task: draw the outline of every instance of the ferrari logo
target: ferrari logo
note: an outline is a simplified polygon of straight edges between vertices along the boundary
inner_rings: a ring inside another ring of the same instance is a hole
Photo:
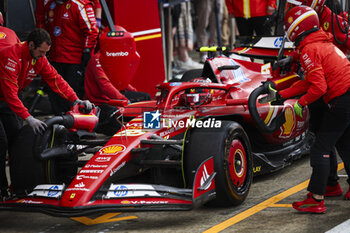
[[[329,28],[329,22],[325,22],[323,25],[324,30],[327,31]]]
[[[66,9],[69,10],[71,6],[71,4],[69,2],[66,6]]]
[[[73,199],[74,198],[76,194],[74,193],[73,192],[70,196],[70,199]]]

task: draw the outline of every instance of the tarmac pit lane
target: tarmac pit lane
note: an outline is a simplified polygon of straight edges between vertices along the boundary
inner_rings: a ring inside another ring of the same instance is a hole
[[[248,233],[252,232],[267,233],[316,233],[330,231],[334,228],[348,220],[350,215],[350,201],[345,201],[342,197],[338,197],[326,199],[327,213],[319,215],[302,213],[298,212],[291,207],[292,202],[304,199],[307,192],[305,188],[311,173],[308,156],[306,156],[290,166],[273,174],[255,177],[249,194],[245,202],[241,205],[236,207],[218,208],[201,207],[191,211],[179,211],[127,212],[103,213],[75,218],[64,218],[54,217],[39,213],[20,212],[0,211],[0,231],[5,233],[30,232],[60,232],[64,233],[77,232],[107,232],[126,232],[130,233],[141,232],[157,233],[172,232],[205,232],[209,233],[220,232],[231,232]],[[346,192],[348,187],[346,181],[345,172],[340,163],[340,184]]]

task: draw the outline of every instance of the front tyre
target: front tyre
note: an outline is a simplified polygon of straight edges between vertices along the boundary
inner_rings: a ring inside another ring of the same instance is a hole
[[[206,159],[212,156],[214,157],[214,169],[217,174],[215,178],[216,194],[216,198],[207,204],[218,206],[228,206],[241,204],[247,196],[253,179],[253,164],[251,152],[251,148],[248,137],[243,128],[237,122],[222,121],[221,128],[216,128],[206,129],[200,128],[192,129],[187,137],[187,142],[185,146],[184,167],[187,185],[192,186],[196,170],[201,163]]]

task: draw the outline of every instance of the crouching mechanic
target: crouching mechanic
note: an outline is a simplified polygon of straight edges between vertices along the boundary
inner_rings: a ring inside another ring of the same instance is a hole
[[[7,149],[18,132],[22,125],[22,120],[25,120],[33,130],[35,134],[41,133],[46,129],[46,124],[30,115],[27,108],[22,103],[18,96],[21,90],[25,87],[40,73],[42,80],[46,82],[54,91],[67,100],[75,104],[79,104],[85,107],[88,112],[94,106],[88,101],[84,101],[80,100],[72,89],[49,63],[45,55],[49,51],[51,43],[50,35],[43,29],[35,29],[29,35],[27,41],[22,44],[18,43],[0,50],[0,183],[1,197],[8,196],[7,189],[8,185],[7,182],[5,168],[5,158]]]
[[[295,96],[302,95],[294,105],[294,110],[297,115],[302,117],[304,107],[314,102],[322,97],[328,108],[324,114],[321,125],[316,135],[315,143],[312,145],[310,155],[310,162],[312,169],[312,175],[307,189],[310,193],[305,200],[293,203],[293,208],[300,211],[316,213],[323,213],[327,210],[324,204],[324,195],[326,191],[327,182],[330,172],[330,155],[335,146],[345,165],[346,172],[350,175],[350,145],[348,142],[350,138],[350,64],[343,52],[332,43],[332,36],[319,28],[319,20],[316,12],[311,8],[307,6],[297,6],[287,12],[284,21],[284,25],[288,39],[295,43],[300,52],[300,61],[305,72],[304,80],[297,81],[290,87],[284,90],[277,92],[270,89],[269,96],[273,99],[286,99]],[[345,196],[350,196],[350,188]],[[350,184],[350,177],[347,182]]]
[[[121,92],[113,85],[107,75],[103,69],[103,64],[100,63],[100,52],[97,52],[90,60],[86,69],[84,82],[85,86],[85,98],[89,100],[96,105],[101,109],[99,119],[99,123],[97,127],[96,132],[101,133],[108,135],[114,135],[121,126],[121,125],[116,118],[116,116],[120,115],[118,108],[109,104],[110,100],[119,100],[129,102],[134,102],[147,100],[151,100],[150,94],[142,92],[138,92],[134,87],[129,84],[126,89]]]
[[[4,27],[4,22],[3,17],[1,11],[0,13],[0,49],[18,43],[20,43],[20,41],[15,32],[12,30],[6,27]]]

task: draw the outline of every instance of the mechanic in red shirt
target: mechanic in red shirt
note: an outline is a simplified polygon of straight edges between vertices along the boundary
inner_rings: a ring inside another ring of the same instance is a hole
[[[99,118],[99,124],[95,132],[102,133],[107,135],[111,135],[115,134],[120,127],[120,123],[116,120],[115,116],[111,118],[111,114],[118,112],[118,108],[109,104],[109,100],[124,100],[128,102],[135,102],[145,100],[152,100],[149,94],[142,92],[138,92],[133,86],[129,84],[126,89],[121,92],[113,85],[107,75],[104,71],[102,66],[100,62],[100,52],[97,52],[90,60],[87,67],[85,74],[85,78],[84,82],[85,86],[85,99],[87,99],[100,108],[101,110]]]
[[[18,43],[20,43],[20,41],[16,34],[13,30],[9,29],[10,28],[3,27],[4,23],[3,17],[1,11],[0,14],[0,49],[1,49],[8,46]]]
[[[86,100],[84,101],[80,100],[72,89],[50,64],[45,56],[50,48],[51,42],[50,35],[43,29],[35,29],[29,34],[27,42],[23,43],[16,43],[15,45],[9,46],[0,50],[0,188],[2,197],[7,196],[7,182],[5,168],[5,158],[7,149],[12,140],[17,134],[24,119],[33,130],[35,134],[41,133],[46,129],[46,124],[30,115],[27,108],[23,104],[18,95],[39,73],[43,80],[57,93],[63,98],[75,104],[79,104],[85,107],[88,111],[92,109],[92,104]]]
[[[240,37],[241,36],[253,36],[254,32],[258,35],[271,35],[271,28],[264,24],[266,20],[268,15],[270,15],[275,11],[276,7],[276,0],[225,0],[226,4],[230,17],[235,17]]]
[[[324,196],[330,171],[330,155],[335,146],[344,163],[347,173],[350,174],[350,146],[349,142],[350,138],[350,64],[343,52],[332,43],[332,36],[319,28],[319,20],[316,12],[311,8],[307,6],[297,6],[288,11],[284,20],[284,25],[288,39],[295,43],[300,52],[300,61],[305,72],[304,80],[297,81],[290,87],[284,90],[277,92],[271,91],[270,95],[276,95],[276,99],[285,99],[303,94],[294,105],[294,111],[301,118],[303,114],[303,108],[322,97],[328,108],[324,114],[321,125],[310,153],[310,162],[312,169],[312,173],[308,188],[309,193],[307,198],[303,201],[293,203],[293,208],[300,211],[316,213],[323,213],[327,210],[324,204]],[[346,196],[350,195],[350,188]],[[350,185],[350,178],[348,182]]]
[[[47,2],[48,0],[36,0],[36,7],[35,11],[36,25],[37,28],[44,28],[45,26],[45,5],[45,1]],[[97,25],[100,29],[101,24],[102,10],[102,8],[99,0],[90,0],[94,9]]]
[[[85,69],[97,42],[98,32],[94,11],[90,0],[49,0],[44,2],[45,21],[45,27],[50,34],[52,39],[52,47],[49,54],[49,58],[51,63],[62,77],[66,80],[76,93],[79,98],[84,97],[84,75]],[[70,104],[59,96],[50,90],[47,90],[54,113],[58,115],[63,113],[69,110]]]
[[[350,48],[350,32],[348,26],[347,17],[342,15],[343,14],[338,15],[332,12],[330,8],[325,5],[326,0],[304,0],[303,4],[309,6],[314,9],[317,13],[319,17],[320,23],[320,27],[325,31],[333,34],[334,38],[334,42],[345,54]],[[339,21],[339,26],[338,24]]]

